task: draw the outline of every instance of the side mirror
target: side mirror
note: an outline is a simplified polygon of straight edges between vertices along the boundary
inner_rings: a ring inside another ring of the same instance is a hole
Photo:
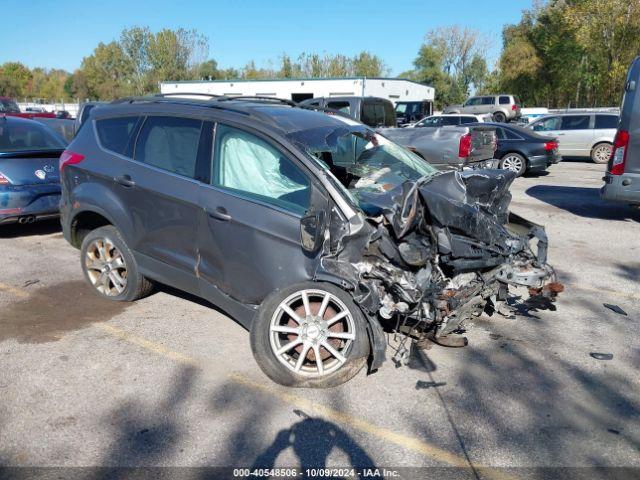
[[[326,225],[326,214],[323,210],[314,212],[310,211],[300,220],[301,244],[304,250],[311,253],[315,252],[322,246]]]

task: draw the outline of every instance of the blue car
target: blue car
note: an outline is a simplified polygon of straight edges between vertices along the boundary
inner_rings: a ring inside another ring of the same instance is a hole
[[[0,225],[10,223],[31,223],[37,220],[56,217],[59,213],[60,189],[58,160],[66,147],[66,141],[51,129],[33,120],[16,117],[0,116]]]

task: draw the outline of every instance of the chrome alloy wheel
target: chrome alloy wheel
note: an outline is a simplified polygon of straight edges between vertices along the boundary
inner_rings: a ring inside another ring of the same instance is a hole
[[[516,173],[520,173],[524,167],[523,161],[519,156],[513,155],[507,155],[502,161],[502,168],[508,170],[512,171]]]
[[[355,339],[355,323],[351,313],[341,300],[331,293],[321,290],[306,289],[296,292],[285,299],[278,305],[271,319],[269,332],[272,351],[279,361],[294,373],[305,376],[323,376],[338,370],[347,360],[347,351]]]
[[[120,294],[125,290],[127,283],[127,270],[125,261],[121,253],[109,239],[103,238],[99,238],[91,242],[87,248],[84,261],[88,277],[94,287],[101,293],[108,296],[116,296]]]
[[[611,155],[612,146],[608,144],[601,144],[594,149],[593,154],[594,162],[603,164],[608,162]]]

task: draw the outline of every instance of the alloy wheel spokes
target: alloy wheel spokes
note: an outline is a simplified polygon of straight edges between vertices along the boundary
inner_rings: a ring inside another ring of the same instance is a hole
[[[270,341],[273,352],[281,363],[295,373],[301,375],[322,376],[337,370],[347,361],[347,351],[356,338],[354,319],[344,303],[331,293],[320,290],[302,290],[283,300],[275,311],[270,324]]]
[[[107,239],[95,239],[89,246],[86,251],[85,260],[85,265],[88,276],[92,284],[99,292],[109,296],[116,296],[125,291],[127,284],[127,272],[126,263],[122,254],[112,242]]]

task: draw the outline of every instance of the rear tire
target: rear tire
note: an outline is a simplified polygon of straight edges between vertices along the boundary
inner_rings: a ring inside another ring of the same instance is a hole
[[[605,164],[608,162],[611,155],[612,148],[612,144],[606,142],[602,142],[597,144],[592,148],[591,153],[591,158],[594,163],[599,164]]]
[[[505,123],[506,121],[506,116],[504,113],[500,112],[496,112],[493,114],[493,118],[495,122],[500,123]]]
[[[503,156],[499,164],[499,168],[512,171],[516,173],[516,177],[522,176],[525,172],[527,168],[527,164],[526,160],[522,155],[515,153],[511,152]]]
[[[363,314],[347,292],[331,284],[318,282],[304,282],[272,293],[262,303],[251,327],[251,345],[255,360],[264,373],[273,381],[285,386],[323,388],[334,387],[350,380],[364,367],[370,351],[366,320]],[[335,317],[339,317],[338,321],[331,322]]]
[[[99,296],[114,301],[133,301],[149,295],[153,289],[153,284],[145,277],[139,271],[135,258],[118,231],[114,226],[109,225],[95,229],[88,233],[83,240],[81,247],[81,265],[85,278]]]

